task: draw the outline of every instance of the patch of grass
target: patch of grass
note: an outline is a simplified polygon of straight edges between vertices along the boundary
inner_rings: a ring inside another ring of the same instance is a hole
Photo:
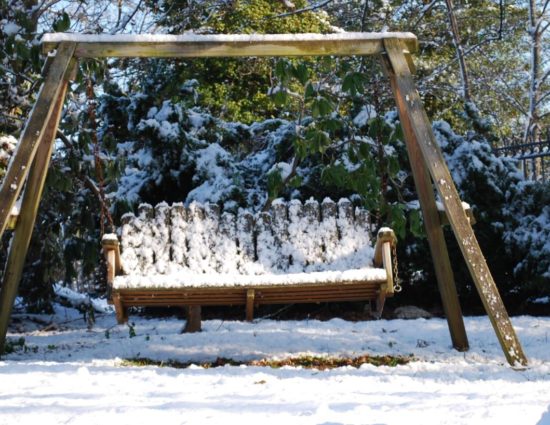
[[[25,353],[29,352],[37,353],[40,347],[32,345],[30,346],[26,344],[25,338],[21,337],[17,339],[7,339],[4,346],[4,351],[0,355],[4,355],[9,354],[22,352]]]
[[[169,367],[181,369],[186,368],[192,365],[196,365],[206,369],[225,366],[239,366],[243,365],[250,366],[268,367],[276,369],[286,366],[297,367],[301,367],[307,369],[328,370],[346,366],[350,366],[358,368],[364,364],[370,364],[376,366],[387,366],[394,367],[400,365],[404,365],[415,360],[413,356],[392,356],[388,355],[382,356],[376,356],[364,355],[358,357],[348,358],[313,356],[305,356],[293,357],[285,359],[266,359],[247,361],[238,361],[233,359],[220,357],[212,362],[181,362],[172,360],[164,361],[159,361],[147,358],[136,358],[126,359],[120,364],[123,366],[146,366]]]
[[[10,354],[18,351],[22,351],[25,346],[25,339],[21,337],[15,340],[13,339],[7,339],[5,342],[4,349],[3,353],[0,353],[1,354]]]

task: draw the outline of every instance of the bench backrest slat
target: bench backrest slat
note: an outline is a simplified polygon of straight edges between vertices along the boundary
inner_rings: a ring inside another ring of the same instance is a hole
[[[343,199],[336,203],[328,198],[320,204],[312,199],[304,203],[294,200],[287,203],[279,200],[275,201],[269,211],[256,214],[241,209],[237,214],[222,211],[218,205],[192,203],[188,208],[180,203],[169,206],[163,202],[154,208],[146,204],[141,205],[136,216],[129,214],[123,215],[121,233],[122,259],[126,273],[145,275],[154,273],[165,274],[185,269],[197,273],[209,273],[252,274],[341,270],[368,266],[372,260],[371,228],[368,211],[355,207],[349,200]]]

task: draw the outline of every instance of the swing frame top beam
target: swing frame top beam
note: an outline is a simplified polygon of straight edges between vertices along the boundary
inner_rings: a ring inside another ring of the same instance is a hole
[[[418,51],[418,42],[415,34],[400,32],[381,33],[204,35],[189,34],[181,35],[144,34],[140,35],[104,35],[59,33],[45,34],[42,40],[43,52],[49,54],[44,69],[44,81],[0,188],[0,238],[5,231],[12,208],[26,183],[22,199],[21,213],[15,227],[0,288],[0,354],[3,350],[9,319],[19,284],[44,184],[63,104],[70,80],[74,78],[79,58],[132,57],[198,58],[205,57],[354,56],[376,55],[380,58],[393,92],[404,133],[404,138],[419,199],[438,284],[454,348],[465,352],[469,347],[449,257],[435,200],[434,186],[442,200],[447,217],[506,358],[512,366],[525,366],[527,361],[482,253],[438,144],[411,74],[414,69],[411,53]]]
[[[237,34],[203,35],[189,34],[179,35],[149,34],[127,35],[122,34],[112,35],[101,34],[97,35],[83,34],[53,33],[45,34],[41,41],[44,54],[54,49],[61,43],[76,43],[74,56],[80,58],[125,57],[161,57],[188,58],[207,57],[294,56],[322,56],[326,55],[345,56],[382,54],[384,50],[384,40],[395,39],[402,42],[410,53],[418,52],[418,41],[414,34],[407,32],[365,33],[351,32],[349,33],[323,34]]]

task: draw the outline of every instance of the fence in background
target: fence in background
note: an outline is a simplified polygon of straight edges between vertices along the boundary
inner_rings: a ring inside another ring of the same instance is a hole
[[[542,137],[540,142],[522,143],[514,138],[506,140],[504,146],[498,148],[494,148],[494,151],[497,156],[505,156],[514,158],[519,161],[519,166],[523,173],[526,179],[545,182],[550,182],[550,128],[548,128],[545,137]]]

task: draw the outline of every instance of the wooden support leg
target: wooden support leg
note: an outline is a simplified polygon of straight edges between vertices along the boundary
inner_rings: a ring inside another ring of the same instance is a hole
[[[46,127],[41,136],[28,178],[22,201],[21,211],[11,243],[4,271],[0,293],[0,353],[3,352],[10,316],[22,274],[25,258],[31,238],[34,225],[46,177],[55,138],[68,84],[66,78],[61,84]],[[71,73],[71,68],[77,65],[73,63],[65,74],[65,78]],[[55,59],[53,65],[57,65]]]
[[[422,154],[405,107],[399,100],[396,78],[392,65],[385,60],[384,64],[396,99],[402,127],[404,131],[406,144],[413,177],[423,216],[425,228],[429,244],[439,290],[452,341],[453,347],[459,351],[467,351],[469,346],[451,264],[436,203],[431,180],[426,168]]]
[[[496,286],[463,207],[457,191],[438,144],[433,133],[430,122],[425,111],[406,62],[403,52],[404,47],[400,41],[395,39],[386,39],[384,42],[389,61],[389,69],[391,74],[392,86],[402,121],[409,122],[409,128],[405,127],[405,138],[408,144],[417,145],[420,149],[423,161],[415,166],[422,167],[426,166],[429,172],[445,208],[450,223],[466,263],[507,360],[513,366],[527,364],[527,359],[515,332]]]
[[[247,290],[246,311],[246,320],[250,323],[253,319],[254,311],[255,291],[254,289],[249,289]]]
[[[188,306],[187,309],[187,322],[184,328],[183,332],[188,333],[201,332],[201,306]]]
[[[380,289],[380,291],[377,298],[376,299],[376,311],[372,313],[372,316],[377,320],[381,318],[386,298],[386,285],[383,285]]]
[[[112,298],[115,309],[116,318],[118,324],[123,324],[128,322],[128,307],[125,307],[122,302],[119,294],[115,293]]]
[[[9,166],[0,188],[0,237],[2,236],[7,226],[10,213],[20,193],[40,143],[44,138],[45,127],[52,124],[51,118],[54,114],[55,105],[63,86],[66,82],[71,71],[69,64],[72,58],[76,45],[72,43],[63,43],[59,47],[51,65],[49,68],[36,102],[21,136],[16,152],[10,161]]]

